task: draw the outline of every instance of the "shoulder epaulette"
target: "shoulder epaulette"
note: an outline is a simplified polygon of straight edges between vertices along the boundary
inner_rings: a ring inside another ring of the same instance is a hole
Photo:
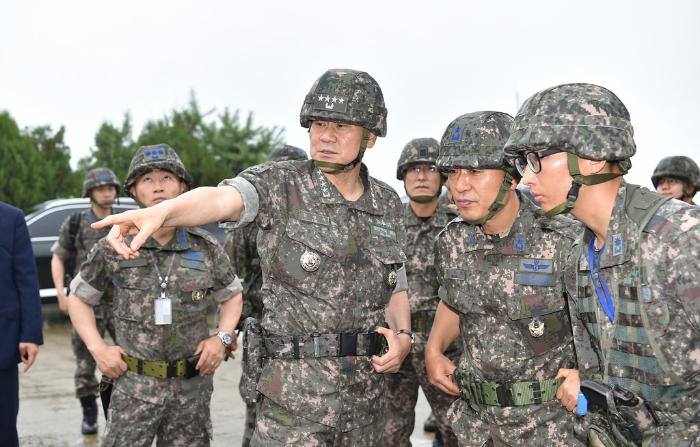
[[[208,231],[200,227],[192,227],[190,228],[186,228],[186,231],[189,233],[200,237],[215,245],[219,245],[218,241],[214,235]]]

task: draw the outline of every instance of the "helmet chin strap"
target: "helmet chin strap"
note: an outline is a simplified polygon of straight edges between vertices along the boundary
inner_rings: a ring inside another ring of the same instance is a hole
[[[439,193],[438,195],[434,195],[430,196],[426,195],[408,196],[410,200],[418,203],[428,203],[435,200],[439,197]]]
[[[410,200],[419,203],[428,203],[435,200],[439,199],[442,191],[442,187],[444,183],[444,178],[441,176],[440,186],[437,192],[433,195],[420,195],[412,196],[407,194]],[[405,170],[404,175],[405,177]]]
[[[622,176],[628,172],[630,163],[626,160],[621,161],[619,165],[622,171],[619,173],[608,173],[588,175],[588,176],[581,175],[578,162],[579,157],[573,153],[567,152],[567,165],[569,173],[572,178],[572,185],[568,192],[566,201],[554,207],[544,214],[548,217],[552,217],[563,213],[567,213],[572,210],[577,199],[582,185],[592,185],[604,183],[618,177]]]
[[[490,206],[487,214],[483,217],[479,219],[475,220],[464,220],[468,223],[474,225],[480,225],[489,220],[501,209],[502,209],[505,204],[504,200],[507,192],[511,189],[513,177],[511,173],[505,170],[505,175],[497,196],[493,203]]]
[[[362,139],[358,153],[355,159],[349,163],[345,164],[323,161],[314,160],[315,164],[321,167],[330,169],[323,172],[330,174],[336,174],[350,171],[358,164],[361,162],[368,144],[369,134],[369,129],[363,128]]]

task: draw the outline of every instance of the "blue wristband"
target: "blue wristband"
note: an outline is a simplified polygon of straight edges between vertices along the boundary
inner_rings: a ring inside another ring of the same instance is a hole
[[[579,416],[585,416],[587,413],[588,407],[588,403],[587,399],[583,393],[579,390],[578,395],[577,405],[577,409],[576,414]]]

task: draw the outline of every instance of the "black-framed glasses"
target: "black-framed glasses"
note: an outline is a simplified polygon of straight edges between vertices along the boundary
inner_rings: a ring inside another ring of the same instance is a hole
[[[514,160],[515,166],[521,176],[524,176],[526,167],[529,166],[533,173],[538,174],[541,170],[541,159],[557,153],[563,152],[563,150],[559,148],[550,148],[540,151],[530,151],[526,152],[522,155],[517,156]]]

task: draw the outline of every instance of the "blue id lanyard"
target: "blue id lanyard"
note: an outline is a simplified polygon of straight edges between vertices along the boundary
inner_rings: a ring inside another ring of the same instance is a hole
[[[614,322],[615,318],[615,311],[613,298],[610,292],[602,278],[600,271],[600,259],[605,249],[605,243],[596,258],[595,251],[595,238],[593,238],[589,245],[589,265],[591,280],[593,284],[595,292],[604,311],[611,322]],[[594,276],[594,270],[598,280],[597,282]],[[602,288],[602,291],[598,286],[598,282]]]

